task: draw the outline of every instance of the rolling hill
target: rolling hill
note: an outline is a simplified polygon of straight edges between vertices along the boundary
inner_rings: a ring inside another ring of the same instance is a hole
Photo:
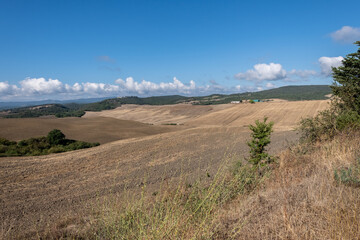
[[[291,101],[306,100],[323,100],[328,98],[325,96],[331,93],[331,88],[326,85],[307,85],[305,86],[288,86],[256,92],[249,92],[229,95],[215,94],[207,96],[191,97],[182,96],[178,95],[150,97],[142,98],[134,96],[114,98],[91,103],[84,103],[46,104],[34,106],[29,106],[4,110],[0,112],[0,117],[7,118],[24,118],[45,116],[66,117],[80,117],[84,115],[86,111],[99,111],[113,109],[125,104],[148,105],[168,105],[182,103],[187,103],[195,105],[212,105],[229,103],[232,101],[238,101],[254,99],[282,99]]]

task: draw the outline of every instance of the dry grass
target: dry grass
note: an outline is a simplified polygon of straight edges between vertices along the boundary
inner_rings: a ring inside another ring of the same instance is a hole
[[[335,181],[334,176],[335,170],[353,165],[360,156],[359,152],[360,146],[359,138],[360,134],[358,133],[352,136],[339,136],[332,141],[316,145],[311,149],[298,146],[283,152],[280,156],[279,167],[263,188],[255,194],[245,199],[241,198],[234,202],[223,210],[218,220],[222,226],[223,238],[246,239],[360,239],[360,189],[344,185]]]
[[[164,183],[159,191],[152,194],[147,193],[145,185],[139,197],[130,193],[123,195],[113,195],[104,199],[99,199],[98,204],[93,207],[94,211],[91,219],[83,220],[75,220],[64,221],[49,229],[41,235],[41,238],[60,239],[71,239],[75,238],[84,239],[213,239],[217,234],[217,224],[213,221],[219,212],[217,210],[236,196],[247,194],[257,187],[264,178],[257,175],[253,168],[248,165],[237,166],[235,173],[230,173],[224,164],[213,178],[208,174],[208,181],[199,181],[193,184],[186,184],[187,180],[184,174],[178,183]]]
[[[47,239],[360,239],[360,189],[335,181],[334,174],[336,170],[353,168],[360,157],[360,132],[350,136],[342,135],[329,142],[308,146],[299,145],[282,152],[279,156],[278,163],[272,166],[271,176],[267,174],[260,176],[248,164],[228,169],[224,165],[214,177],[210,176],[208,181],[188,185],[186,177],[181,178],[177,184],[164,182],[159,191],[148,195],[145,188],[140,196],[130,193],[102,198],[93,207],[93,214],[89,217],[78,216],[74,219],[68,218],[47,229],[38,236]],[[3,228],[1,234],[6,237],[7,230]]]

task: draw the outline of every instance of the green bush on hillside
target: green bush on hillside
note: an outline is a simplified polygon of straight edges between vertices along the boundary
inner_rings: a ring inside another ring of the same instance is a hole
[[[270,144],[270,136],[273,130],[272,130],[274,123],[275,122],[270,122],[268,123],[266,122],[268,118],[266,117],[265,117],[262,123],[258,120],[255,121],[255,125],[249,125],[249,127],[252,132],[251,134],[252,140],[248,142],[247,143],[250,148],[250,157],[249,162],[256,166],[260,165],[264,165],[264,161],[269,161],[270,157],[266,151],[265,147],[269,144]]]
[[[360,187],[360,157],[358,157],[358,158],[355,162],[355,163],[348,167],[345,167],[335,170],[334,173],[335,180],[339,183],[350,186],[355,187]]]
[[[44,155],[52,153],[56,153],[70,151],[97,146],[100,144],[98,143],[91,143],[79,141],[74,140],[66,139],[64,134],[58,129],[54,129],[48,133],[47,137],[29,138],[31,139],[22,140],[18,142],[8,140],[4,138],[0,138],[0,157],[11,156],[27,156]]]

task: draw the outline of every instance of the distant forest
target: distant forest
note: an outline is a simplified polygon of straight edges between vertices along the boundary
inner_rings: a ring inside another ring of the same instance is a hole
[[[306,100],[320,100],[327,99],[326,95],[331,94],[331,88],[327,85],[308,85],[306,86],[288,86],[256,92],[250,92],[226,95],[220,94],[215,94],[207,96],[193,97],[188,97],[177,95],[140,98],[135,96],[108,99],[92,103],[86,103],[46,104],[35,106],[15,108],[4,110],[0,112],[0,117],[5,118],[29,118],[45,116],[54,116],[59,118],[68,117],[80,117],[84,115],[86,111],[98,111],[114,109],[124,104],[153,105],[165,105],[183,103],[187,103],[195,105],[209,105],[230,103],[232,101],[255,100],[263,100],[277,98],[291,101]]]

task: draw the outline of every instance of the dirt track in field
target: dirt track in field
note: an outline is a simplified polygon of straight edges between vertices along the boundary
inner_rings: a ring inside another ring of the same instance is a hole
[[[209,106],[205,106],[200,110],[189,105],[162,106],[158,108],[147,106],[126,106],[115,110],[98,113],[91,113],[79,121],[88,120],[97,121],[106,115],[108,120],[121,121],[115,118],[124,118],[156,124],[169,123],[169,115],[172,119],[170,123],[174,122],[184,124],[180,126],[154,126],[136,122],[139,126],[156,127],[160,129],[158,134],[145,136],[141,135],[136,137],[110,142],[94,148],[52,155],[36,157],[26,157],[0,158],[0,220],[2,224],[1,229],[10,229],[10,232],[25,234],[32,232],[33,228],[39,229],[71,212],[84,212],[84,206],[88,203],[94,203],[98,197],[102,197],[114,192],[121,193],[126,189],[131,192],[136,191],[145,183],[150,189],[154,189],[165,180],[178,177],[182,174],[189,174],[190,178],[206,176],[206,171],[213,175],[220,164],[231,156],[239,157],[247,154],[248,148],[245,143],[249,135],[249,130],[245,126],[265,115],[276,122],[270,149],[270,153],[275,153],[287,146],[288,142],[295,141],[298,137],[295,132],[290,130],[296,126],[296,121],[302,117],[313,115],[318,111],[327,107],[327,103],[323,101],[307,101],[305,102],[277,102],[269,103]],[[130,107],[133,113],[121,113],[124,109],[129,110]],[[151,112],[159,110],[152,117]],[[68,135],[75,133],[69,130]],[[98,133],[101,138],[100,127]],[[122,124],[128,124],[127,120]]]

